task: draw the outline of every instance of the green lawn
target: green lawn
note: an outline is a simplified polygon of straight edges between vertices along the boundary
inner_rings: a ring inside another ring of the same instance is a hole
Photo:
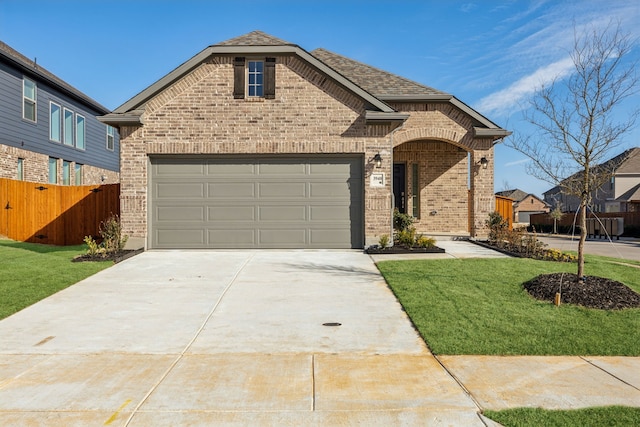
[[[85,245],[71,246],[55,246],[16,242],[9,240],[0,240],[0,319],[4,318],[57,292],[91,275],[112,265],[112,261],[98,262],[86,262],[74,263],[70,261],[74,256],[85,253]]]
[[[522,283],[540,274],[560,271],[575,272],[577,265],[515,258],[473,259],[390,261],[379,262],[378,267],[433,353],[453,355],[469,354],[486,355],[607,355],[640,356],[640,309],[609,311],[590,309],[566,304],[556,307],[551,303],[534,300],[522,287]],[[587,275],[603,276],[618,280],[640,293],[640,269],[610,262],[615,261],[638,265],[640,263],[588,255],[585,268]]]
[[[640,426],[640,408],[614,406],[610,407],[591,408],[576,410],[547,410],[536,408],[520,408],[501,411],[485,411],[484,415],[506,427],[536,427],[540,426],[551,427],[571,426],[596,427]]]

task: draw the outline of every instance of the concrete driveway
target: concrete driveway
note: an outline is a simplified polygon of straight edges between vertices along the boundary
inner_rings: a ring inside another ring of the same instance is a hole
[[[203,425],[484,425],[471,398],[431,355],[368,256],[357,251],[148,251],[99,273],[0,322],[0,425],[116,425],[120,426]]]

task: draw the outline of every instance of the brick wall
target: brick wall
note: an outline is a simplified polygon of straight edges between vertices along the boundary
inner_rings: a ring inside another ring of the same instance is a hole
[[[26,181],[42,183],[49,183],[49,156],[18,148],[0,144],[0,178],[17,179],[18,158],[23,158],[23,179]],[[107,184],[119,183],[119,172],[107,170],[88,165],[82,165],[82,185]],[[62,162],[59,158],[57,168],[57,180],[60,185],[62,182]],[[75,163],[71,161],[71,185],[75,183],[73,176]]]

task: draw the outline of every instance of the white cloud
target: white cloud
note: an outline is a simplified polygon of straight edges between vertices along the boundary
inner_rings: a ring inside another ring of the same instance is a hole
[[[522,164],[527,163],[531,161],[531,159],[525,158],[527,159],[522,159],[515,161],[505,163],[504,166],[507,167],[516,166]]]
[[[560,79],[570,74],[573,67],[572,59],[568,57],[561,60],[537,69],[531,74],[521,78],[506,88],[498,91],[483,98],[479,101],[476,107],[480,112],[487,115],[508,113],[519,107],[521,103],[538,89],[556,79]]]

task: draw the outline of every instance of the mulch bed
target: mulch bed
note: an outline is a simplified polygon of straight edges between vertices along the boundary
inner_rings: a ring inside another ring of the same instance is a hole
[[[564,303],[580,305],[589,308],[612,310],[628,308],[640,308],[640,295],[622,283],[610,279],[593,276],[586,276],[583,284],[579,283],[577,274],[571,273],[552,273],[541,275],[523,284],[524,288],[536,299],[553,302],[557,292],[561,292],[561,302]]]
[[[144,251],[144,249],[139,249],[135,250],[125,250],[108,254],[104,256],[101,255],[97,256],[86,255],[88,254],[78,256],[73,259],[72,258],[72,262],[81,262],[104,261],[112,261],[116,263],[123,261]]]
[[[424,253],[445,253],[444,249],[436,246],[428,248],[414,247],[408,247],[397,245],[392,246],[383,248],[377,245],[369,247],[364,251],[368,254],[401,254]]]

